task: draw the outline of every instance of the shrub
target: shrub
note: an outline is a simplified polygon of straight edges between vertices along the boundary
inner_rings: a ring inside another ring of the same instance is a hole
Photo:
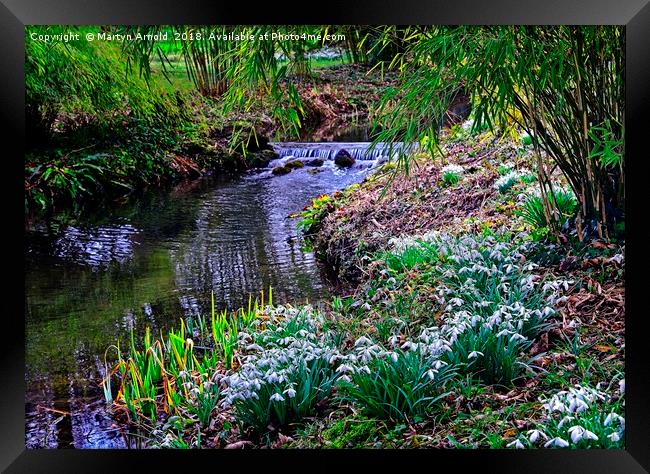
[[[503,174],[500,178],[496,180],[494,186],[500,193],[505,193],[509,190],[516,184],[521,182],[528,183],[535,181],[536,177],[530,171],[526,170],[511,170]],[[499,171],[501,174],[501,167]]]
[[[349,376],[350,382],[343,382],[343,398],[362,406],[368,415],[398,421],[424,417],[429,410],[446,394],[442,392],[446,384],[453,375],[453,370],[448,366],[443,366],[437,370],[432,367],[430,360],[418,351],[395,351],[390,356],[374,358],[366,365],[356,370]]]
[[[180,112],[174,100],[154,83],[149,84],[136,73],[127,73],[126,60],[119,45],[103,41],[88,42],[84,39],[77,41],[49,43],[30,39],[32,33],[53,35],[75,30],[83,36],[88,31],[96,32],[97,27],[28,26],[25,31],[26,130],[30,139],[46,138],[50,133],[55,118],[61,113],[77,114],[82,113],[91,115],[97,123],[104,125],[123,120],[126,114],[142,119],[152,119],[162,123],[169,123],[169,119]]]
[[[547,399],[543,399],[545,415],[535,428],[523,433],[507,446],[519,448],[543,446],[547,448],[565,447],[573,449],[596,448],[623,448],[625,444],[625,420],[622,415],[624,406],[623,390],[619,390],[619,394],[613,394],[600,390],[598,385],[596,389],[586,386],[577,385],[566,390],[559,391]],[[624,386],[623,379],[620,385]]]
[[[262,329],[258,320],[258,331],[252,334],[240,333],[240,346],[248,353],[238,371],[224,378],[224,406],[233,406],[238,420],[244,428],[249,426],[259,433],[265,433],[272,427],[283,427],[315,413],[319,402],[323,401],[331,393],[332,385],[338,376],[335,363],[339,355],[327,335],[316,336],[316,329],[322,325],[322,318],[308,306],[300,309],[275,307],[268,314],[269,318]]]
[[[322,220],[335,208],[334,199],[330,196],[325,194],[313,199],[311,205],[304,210],[300,215],[301,219],[298,223],[298,227],[307,235],[314,234],[317,232]]]
[[[624,206],[625,188],[624,171],[624,98],[625,42],[623,29],[615,26],[526,26],[478,27],[439,26],[422,35],[414,34],[394,63],[400,70],[400,86],[387,88],[377,109],[377,124],[381,130],[374,140],[385,143],[416,142],[426,136],[431,140],[427,148],[432,157],[436,151],[439,119],[454,101],[461,86],[472,99],[475,129],[487,123],[491,130],[505,130],[517,122],[532,138],[523,140],[545,154],[564,175],[580,202],[577,228],[597,233],[600,238],[608,238],[607,229],[611,230]],[[395,32],[387,26],[383,33],[385,41],[390,41]],[[407,171],[410,157],[405,155],[401,161]]]
[[[238,399],[234,404],[235,413],[238,421],[244,426],[249,426],[259,433],[266,433],[271,426],[275,428],[284,427],[316,413],[318,403],[330,395],[333,383],[337,375],[327,360],[323,358],[315,358],[308,361],[299,358],[292,360],[293,365],[286,375],[277,375],[274,382],[260,382],[259,388],[246,397]],[[268,380],[273,376],[273,371],[270,377],[265,378]]]
[[[462,373],[474,375],[489,383],[510,384],[531,361],[521,360],[522,354],[539,334],[549,328],[548,318],[555,313],[554,305],[561,299],[560,292],[568,287],[569,281],[540,280],[533,272],[536,265],[522,260],[524,246],[499,241],[493,236],[467,236],[459,238],[437,233],[430,233],[418,238],[393,239],[391,243],[393,250],[383,257],[387,265],[384,282],[397,294],[402,286],[410,288],[417,283],[421,289],[426,286],[435,291],[432,297],[441,308],[440,325],[424,329],[419,336],[420,343],[407,343],[420,347],[425,344],[431,352],[438,352],[439,359],[455,367]],[[418,272],[410,272],[411,266],[404,261],[418,263]],[[413,278],[419,279],[415,284]]]
[[[454,186],[462,179],[462,175],[464,171],[463,167],[459,165],[450,164],[445,166],[441,169],[442,175],[442,181],[445,186]]]
[[[553,189],[553,197],[549,194],[546,199],[551,203],[555,202],[556,206],[550,206],[550,209],[556,209],[557,213],[550,218],[555,222],[550,222],[544,210],[544,204],[543,199],[540,194],[535,194],[528,197],[524,203],[522,208],[518,212],[525,222],[530,225],[533,229],[540,229],[546,227],[551,227],[553,223],[558,227],[563,226],[570,217],[573,216],[578,206],[577,201],[572,191],[559,188]]]

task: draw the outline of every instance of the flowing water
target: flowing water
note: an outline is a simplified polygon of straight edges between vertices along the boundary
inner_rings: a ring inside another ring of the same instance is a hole
[[[76,221],[57,219],[39,222],[28,229],[26,248],[26,447],[126,448],[127,444],[124,428],[116,425],[107,412],[100,381],[105,372],[104,355],[108,346],[129,336],[131,330],[142,333],[147,325],[155,330],[177,325],[180,319],[208,313],[210,295],[213,290],[217,307],[235,309],[247,303],[248,296],[273,286],[274,302],[316,302],[328,297],[328,291],[312,253],[305,250],[292,213],[302,210],[313,197],[341,189],[364,178],[368,171],[386,158],[381,150],[367,151],[367,143],[278,143],[273,145],[281,158],[270,163],[269,168],[231,179],[206,178],[180,185],[170,191],[153,192],[134,203]],[[325,163],[319,168],[307,166],[283,176],[272,176],[271,169],[295,157],[321,157]],[[337,168],[332,160],[339,149],[345,149],[358,160],[351,168]]]

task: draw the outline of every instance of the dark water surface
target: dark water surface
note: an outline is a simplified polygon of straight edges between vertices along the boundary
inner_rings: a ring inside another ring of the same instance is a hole
[[[128,337],[130,330],[163,329],[179,323],[179,319],[209,313],[210,293],[214,291],[217,307],[235,309],[247,303],[248,296],[273,286],[274,302],[318,302],[329,295],[312,253],[305,251],[295,221],[289,215],[303,209],[313,197],[359,182],[379,161],[377,152],[365,158],[362,152],[353,168],[341,169],[333,165],[331,153],[310,153],[306,156],[325,155],[329,157],[317,173],[309,166],[282,176],[272,176],[269,168],[228,180],[207,178],[180,185],[170,191],[157,192],[109,212],[62,224],[54,220],[36,223],[27,233],[26,256],[26,447],[125,448],[124,430],[115,424],[107,412],[100,381],[104,373],[104,354],[109,345]],[[277,147],[283,157],[269,166],[273,167],[291,159],[291,145]]]

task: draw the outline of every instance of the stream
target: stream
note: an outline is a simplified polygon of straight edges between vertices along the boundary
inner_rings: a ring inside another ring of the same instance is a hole
[[[154,333],[178,324],[179,319],[209,313],[210,293],[214,291],[216,307],[234,309],[246,304],[250,293],[254,297],[273,286],[274,303],[316,303],[329,297],[329,290],[311,252],[305,250],[296,219],[288,216],[303,209],[313,198],[361,181],[384,157],[381,150],[367,151],[368,143],[273,143],[280,157],[267,167],[233,178],[208,177],[181,184],[170,190],[155,190],[134,202],[83,218],[41,220],[26,231],[25,261],[26,397],[26,448],[124,448],[132,445],[124,427],[116,425],[108,412],[100,382],[105,372],[105,351],[114,342],[127,340],[132,329],[140,335],[148,325]],[[320,157],[325,163],[319,168],[306,166],[283,176],[273,176],[271,169],[295,158]],[[333,163],[335,153],[344,148],[357,160],[351,168],[339,168]]]

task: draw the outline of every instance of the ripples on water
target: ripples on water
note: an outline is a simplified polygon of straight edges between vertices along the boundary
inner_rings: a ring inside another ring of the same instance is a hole
[[[26,375],[28,387],[26,398],[26,445],[30,448],[94,447],[105,448],[126,447],[125,436],[107,412],[99,382],[104,371],[104,352],[111,343],[127,338],[131,329],[141,333],[146,326],[162,329],[178,323],[179,318],[207,314],[212,290],[218,307],[234,309],[247,303],[248,296],[273,286],[275,302],[314,302],[328,295],[312,253],[305,251],[294,219],[288,216],[303,209],[313,197],[339,189],[362,180],[369,170],[383,159],[379,154],[366,156],[355,152],[359,159],[352,169],[340,169],[333,165],[332,143],[328,152],[300,152],[301,146],[293,144],[280,150],[282,158],[271,163],[270,167],[230,181],[206,179],[180,185],[172,191],[154,193],[135,203],[66,226],[43,221],[28,232],[26,250]],[[316,174],[311,167],[298,169],[285,176],[272,176],[271,169],[296,156],[321,156],[328,160]]]

